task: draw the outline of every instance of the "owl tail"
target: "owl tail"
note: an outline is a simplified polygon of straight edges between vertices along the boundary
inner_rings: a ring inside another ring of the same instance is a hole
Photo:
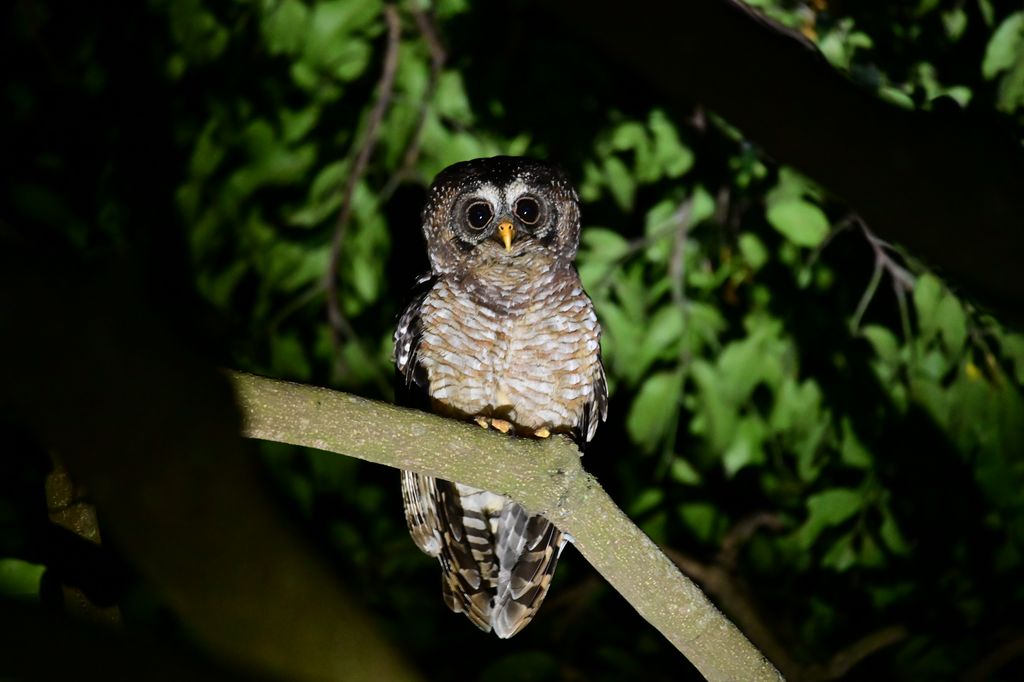
[[[463,613],[483,631],[493,631],[501,638],[511,637],[528,624],[544,599],[560,553],[566,541],[565,536],[542,516],[529,514],[519,505],[500,495],[403,470],[402,478],[406,517],[411,536],[422,551],[438,558],[442,568],[442,592],[445,602],[452,611]]]
[[[499,517],[495,551],[499,567],[497,583],[491,609],[491,624],[495,634],[504,639],[513,636],[530,622],[546,596],[559,556],[566,542],[565,536],[550,522],[542,516],[529,514],[517,503],[508,500]]]

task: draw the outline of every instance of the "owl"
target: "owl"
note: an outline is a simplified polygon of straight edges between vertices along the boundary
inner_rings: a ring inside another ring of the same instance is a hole
[[[573,263],[579,244],[580,214],[577,194],[564,173],[548,163],[519,157],[495,157],[456,163],[440,173],[432,185],[421,217],[431,271],[419,279],[412,300],[400,318],[393,338],[399,393],[407,404],[521,437],[545,438],[555,434],[570,434],[582,451],[607,413],[607,387],[599,349],[601,329]],[[543,600],[567,537],[542,515],[533,514],[503,495],[403,470],[401,477],[406,520],[413,540],[423,552],[441,561],[443,599],[453,611],[464,613],[478,628],[509,638],[529,623]]]

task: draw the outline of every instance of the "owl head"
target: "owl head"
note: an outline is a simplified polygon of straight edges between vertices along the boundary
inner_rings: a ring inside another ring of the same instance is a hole
[[[515,265],[516,259],[529,255],[548,255],[553,262],[572,263],[579,244],[580,220],[578,196],[564,172],[552,165],[538,160],[519,157],[498,156],[461,162],[448,167],[439,174],[430,188],[422,219],[432,270],[436,273],[452,272],[466,263],[497,262]]]

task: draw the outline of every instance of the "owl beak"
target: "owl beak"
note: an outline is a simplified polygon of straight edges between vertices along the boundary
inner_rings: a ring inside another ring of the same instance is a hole
[[[512,250],[512,244],[515,234],[515,229],[513,223],[507,219],[503,219],[498,224],[496,230],[496,235],[504,245],[508,253]]]

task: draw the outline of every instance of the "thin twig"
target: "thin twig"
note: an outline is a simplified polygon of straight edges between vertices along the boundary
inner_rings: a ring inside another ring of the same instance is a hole
[[[1001,669],[1016,658],[1024,656],[1024,636],[1019,634],[1014,637],[1002,643],[992,651],[986,655],[964,675],[963,682],[979,682],[990,679]]]
[[[692,194],[679,207],[673,215],[673,219],[675,226],[675,237],[673,243],[673,247],[669,262],[669,268],[670,288],[673,301],[685,314],[686,302],[684,293],[686,272],[685,251],[691,219],[693,204]]]
[[[337,287],[338,266],[345,235],[352,214],[352,200],[356,186],[364,175],[377,143],[379,128],[392,98],[399,51],[401,25],[398,11],[395,5],[389,4],[384,7],[384,14],[387,25],[387,41],[381,75],[377,86],[378,96],[369,118],[363,142],[356,156],[343,193],[341,207],[335,224],[327,270],[324,278],[326,292],[330,339],[335,358],[339,356],[337,351],[339,336],[350,332],[339,307]]]
[[[759,512],[740,520],[727,532],[718,555],[713,562],[703,562],[671,548],[663,548],[664,553],[684,572],[704,588],[724,610],[791,682],[815,682],[838,679],[868,656],[909,636],[909,631],[901,625],[888,626],[868,634],[835,653],[824,664],[806,664],[799,661],[788,649],[765,618],[742,580],[736,574],[736,561],[739,550],[761,527],[781,531],[782,521],[777,513]]]
[[[916,280],[912,273],[893,259],[888,252],[893,247],[875,235],[859,217],[854,217],[855,221],[859,226],[874,254],[874,269],[870,280],[858,304],[850,323],[850,329],[855,334],[859,331],[861,320],[874,296],[884,273],[890,276],[896,297],[901,306],[901,316],[905,305],[905,294],[913,290]]]
[[[759,530],[763,528],[777,532],[783,530],[784,524],[780,514],[773,512],[761,511],[749,515],[739,521],[728,531],[723,539],[718,557],[718,561],[733,571],[737,565],[739,552],[742,548],[753,536]]]
[[[267,336],[274,334],[281,323],[314,299],[325,290],[326,282],[322,279],[313,283],[280,309],[268,323],[266,329]]]
[[[626,261],[634,255],[662,239],[677,231],[680,212],[678,209],[670,218],[657,225],[647,234],[640,236],[628,241],[626,248],[622,253],[608,263],[602,276],[594,287],[594,290],[601,290],[606,286],[613,275],[617,267]]]
[[[883,268],[880,262],[876,260],[871,278],[860,299],[850,322],[850,329],[853,334],[858,334],[862,318],[875,294],[883,276]]]
[[[834,226],[819,245],[814,248],[804,266],[805,269],[809,268],[815,264],[820,257],[823,251],[830,245],[834,238],[852,226],[860,220],[855,213],[849,213],[838,222]]]
[[[425,128],[430,107],[438,86],[440,75],[447,58],[446,52],[440,39],[432,14],[416,7],[412,12],[421,36],[426,44],[431,59],[429,79],[421,100],[417,121],[399,168],[394,172],[380,195],[382,201],[387,200],[414,166],[419,156],[423,132]]]
[[[685,293],[686,264],[685,255],[687,240],[692,217],[693,199],[691,194],[687,199],[683,201],[673,215],[674,231],[675,233],[668,268],[671,295],[674,305],[678,308],[683,319],[684,330],[689,326],[688,308]],[[656,476],[660,479],[669,473],[674,454],[674,443],[679,420],[679,406],[677,402],[669,426],[665,432],[665,438]],[[683,396],[685,392],[690,353],[686,343],[681,343],[678,356],[677,371],[680,376],[679,397]]]
[[[901,625],[893,625],[879,629],[864,636],[834,654],[825,665],[813,665],[807,667],[799,679],[809,682],[814,682],[839,679],[844,677],[854,666],[866,658],[884,648],[892,645],[907,638],[910,634],[907,628]]]
[[[887,252],[892,249],[891,245],[878,237],[869,229],[863,221],[858,218],[858,222],[865,236],[875,255],[876,262],[880,263],[896,284],[907,290],[912,290],[916,281],[914,275],[908,270],[896,262]]]

